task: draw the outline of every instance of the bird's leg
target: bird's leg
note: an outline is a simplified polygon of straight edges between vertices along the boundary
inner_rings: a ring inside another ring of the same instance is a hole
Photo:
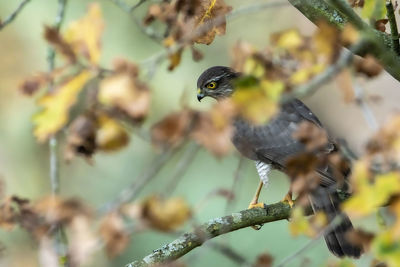
[[[257,208],[264,208],[264,203],[258,203],[259,196],[262,188],[264,184],[267,185],[269,181],[268,174],[271,169],[270,165],[267,164],[261,161],[257,161],[255,162],[257,171],[260,177],[260,182],[255,193],[253,198],[249,205],[248,209]],[[261,229],[262,225],[256,225],[251,227],[254,229],[257,230]]]
[[[262,188],[263,187],[263,183],[261,180],[254,195],[252,200],[249,205],[248,208],[249,209],[260,207],[262,208],[264,207],[264,203],[258,203],[259,196]]]
[[[261,180],[253,197],[253,198],[248,207],[248,209],[257,208],[264,208],[264,203],[258,203],[259,196],[262,188],[263,187],[263,183]],[[260,230],[262,226],[263,225],[253,225],[255,226],[250,226],[255,230]]]
[[[294,204],[294,202],[292,198],[292,193],[291,189],[290,189],[283,199],[282,202],[287,202],[290,206],[292,208]]]

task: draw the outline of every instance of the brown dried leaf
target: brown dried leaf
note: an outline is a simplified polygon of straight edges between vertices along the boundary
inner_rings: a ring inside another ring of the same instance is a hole
[[[293,133],[293,138],[297,139],[298,140],[305,145],[307,150],[309,151],[313,151],[319,149],[323,149],[328,143],[328,138],[327,134],[325,130],[310,122],[306,121],[299,123],[298,129]]]
[[[44,75],[37,75],[35,76],[29,77],[24,80],[19,86],[21,92],[26,95],[31,96],[34,94],[43,86],[48,82],[48,79],[45,78]]]
[[[375,24],[375,29],[376,29],[382,32],[386,32],[386,26],[384,26],[388,23],[388,19],[380,19],[376,21]]]
[[[244,72],[244,67],[249,57],[252,56],[255,51],[252,45],[246,42],[242,41],[239,41],[233,46],[231,54],[234,60],[233,59],[232,66],[231,64],[232,69],[242,72]]]
[[[9,231],[12,230],[17,222],[17,213],[15,209],[12,205],[13,203],[12,198],[6,198],[0,206],[0,228],[4,229]]]
[[[257,267],[271,267],[273,262],[273,257],[269,254],[267,253],[263,253],[259,255],[258,254],[255,264],[252,266]]]
[[[214,39],[216,35],[221,35],[225,34],[226,28],[226,22],[225,18],[226,14],[230,12],[232,8],[225,4],[224,0],[201,0],[200,6],[196,10],[195,19],[195,23],[198,30],[201,26],[203,28],[197,32],[197,36],[194,36],[193,40],[195,43],[210,44]]]
[[[196,62],[197,62],[203,59],[204,55],[203,54],[200,50],[196,49],[192,46],[191,47],[192,55],[192,59]]]
[[[355,70],[359,73],[365,74],[368,78],[374,77],[378,75],[382,72],[383,68],[379,62],[371,55],[368,55],[363,58],[356,58],[354,64]]]
[[[184,110],[170,114],[165,117],[160,121],[153,125],[151,131],[152,141],[156,146],[163,147],[176,147],[182,142],[192,126],[193,121],[196,121],[197,113],[193,111],[188,109],[184,109]]]
[[[72,160],[76,155],[91,158],[96,149],[96,133],[98,126],[97,119],[93,113],[88,113],[79,116],[72,122],[68,130],[67,145],[65,153],[65,157],[67,161]]]
[[[69,199],[62,199],[58,197],[53,196],[49,196],[41,200],[34,205],[33,209],[36,213],[40,215],[48,222],[52,224],[70,223],[74,217],[79,216],[84,216],[88,217],[91,213],[88,207],[78,200],[73,198]]]
[[[94,253],[98,248],[99,241],[92,229],[93,229],[93,222],[88,219],[90,218],[80,215],[76,215],[71,221],[69,229],[70,230],[69,239],[69,258],[71,262],[71,266],[81,266],[85,265],[91,261]]]
[[[175,230],[188,220],[191,216],[191,212],[189,207],[185,200],[181,198],[177,198],[163,199],[159,196],[154,195],[145,200],[143,204],[143,219],[149,223],[153,227],[159,230],[164,231],[170,231]]]
[[[375,235],[373,233],[369,232],[359,229],[353,229],[353,230],[347,233],[346,232],[346,237],[348,241],[349,241],[356,246],[363,247],[365,252],[366,251],[368,250],[373,239]]]
[[[230,139],[231,139],[232,129],[231,121],[236,111],[231,101],[227,100],[227,101],[218,102],[209,112],[199,114],[199,117],[193,130],[191,134],[191,138],[192,138],[198,143],[214,154],[215,156],[220,157],[228,154],[232,147]]]
[[[150,102],[150,92],[147,86],[139,80],[137,76],[138,74],[136,66],[127,62],[123,63],[121,61],[117,62],[115,67],[116,73],[108,77],[101,82],[98,96],[99,102],[108,107],[114,108],[123,112],[136,122],[140,122],[146,117],[149,110]]]
[[[345,103],[349,103],[353,101],[354,101],[355,97],[354,91],[352,83],[351,72],[347,69],[345,69],[336,76],[336,81],[342,93],[343,98]]]
[[[44,36],[48,43],[49,42],[54,48],[54,49],[66,58],[70,64],[74,64],[76,61],[76,57],[75,53],[69,43],[67,43],[64,39],[59,33],[59,32],[56,28],[48,27],[50,26],[45,26],[45,31]]]
[[[320,177],[315,171],[319,163],[318,158],[315,154],[311,153],[305,153],[288,158],[286,162],[286,172],[291,180],[291,188],[292,192],[299,195],[297,203],[305,206],[308,202],[306,197],[308,193],[317,187],[320,183]],[[304,197],[304,199],[301,198]]]
[[[364,5],[364,0],[348,0],[349,4],[353,7],[363,7]]]
[[[100,227],[100,234],[105,243],[107,253],[109,257],[114,257],[122,253],[122,251],[126,248],[129,243],[130,238],[129,234],[125,228],[123,220],[118,214],[114,213],[109,213],[111,214],[106,215],[102,221]]]
[[[400,141],[400,115],[396,115],[377,132],[374,137],[370,139],[366,146],[367,152],[371,155],[378,155],[380,154],[384,156],[383,158],[386,160],[389,165],[400,160],[400,149],[399,145]]]

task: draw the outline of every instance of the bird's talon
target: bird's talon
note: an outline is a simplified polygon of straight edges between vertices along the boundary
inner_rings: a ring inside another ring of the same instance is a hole
[[[264,203],[250,203],[248,207],[248,209],[259,208],[264,208]]]
[[[294,206],[295,202],[293,201],[291,196],[290,195],[286,195],[282,201],[280,201],[288,204],[290,204],[288,205],[292,208]]]
[[[253,228],[253,229],[258,231],[259,230],[261,229],[263,225],[262,224],[260,225],[255,225],[250,227]]]

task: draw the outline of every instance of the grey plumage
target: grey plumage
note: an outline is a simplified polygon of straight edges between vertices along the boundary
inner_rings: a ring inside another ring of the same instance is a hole
[[[310,122],[319,127],[323,127],[318,119],[300,100],[295,99],[282,105],[279,113],[272,118],[267,124],[256,126],[241,118],[237,118],[234,122],[234,133],[232,137],[232,141],[235,146],[244,156],[256,161],[257,170],[261,170],[261,174],[266,172],[260,169],[268,166],[285,172],[286,168],[286,163],[289,158],[298,154],[305,152],[304,144],[293,138],[293,134],[301,122],[306,121]],[[340,257],[344,256],[359,257],[361,253],[361,248],[352,244],[347,240],[346,235],[353,227],[348,217],[339,210],[339,200],[336,190],[337,180],[329,166],[320,166],[315,171],[321,176],[320,185],[310,193],[310,201],[314,211],[325,211],[329,222],[338,217],[342,218],[339,223],[326,232],[324,236],[329,250],[335,255]],[[205,96],[209,96],[218,99],[230,96],[234,89],[232,80],[241,75],[228,67],[217,66],[208,69],[200,76],[197,83],[200,95],[198,95],[199,100]],[[330,153],[334,150],[335,146],[331,141],[326,146],[325,153]],[[212,81],[218,84],[213,90],[207,89],[207,84]],[[264,175],[260,175],[260,179],[269,181]]]

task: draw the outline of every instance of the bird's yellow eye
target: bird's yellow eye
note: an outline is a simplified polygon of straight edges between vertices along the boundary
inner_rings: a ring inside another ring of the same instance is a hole
[[[210,89],[215,89],[217,84],[216,82],[211,82],[207,84],[206,87]]]

